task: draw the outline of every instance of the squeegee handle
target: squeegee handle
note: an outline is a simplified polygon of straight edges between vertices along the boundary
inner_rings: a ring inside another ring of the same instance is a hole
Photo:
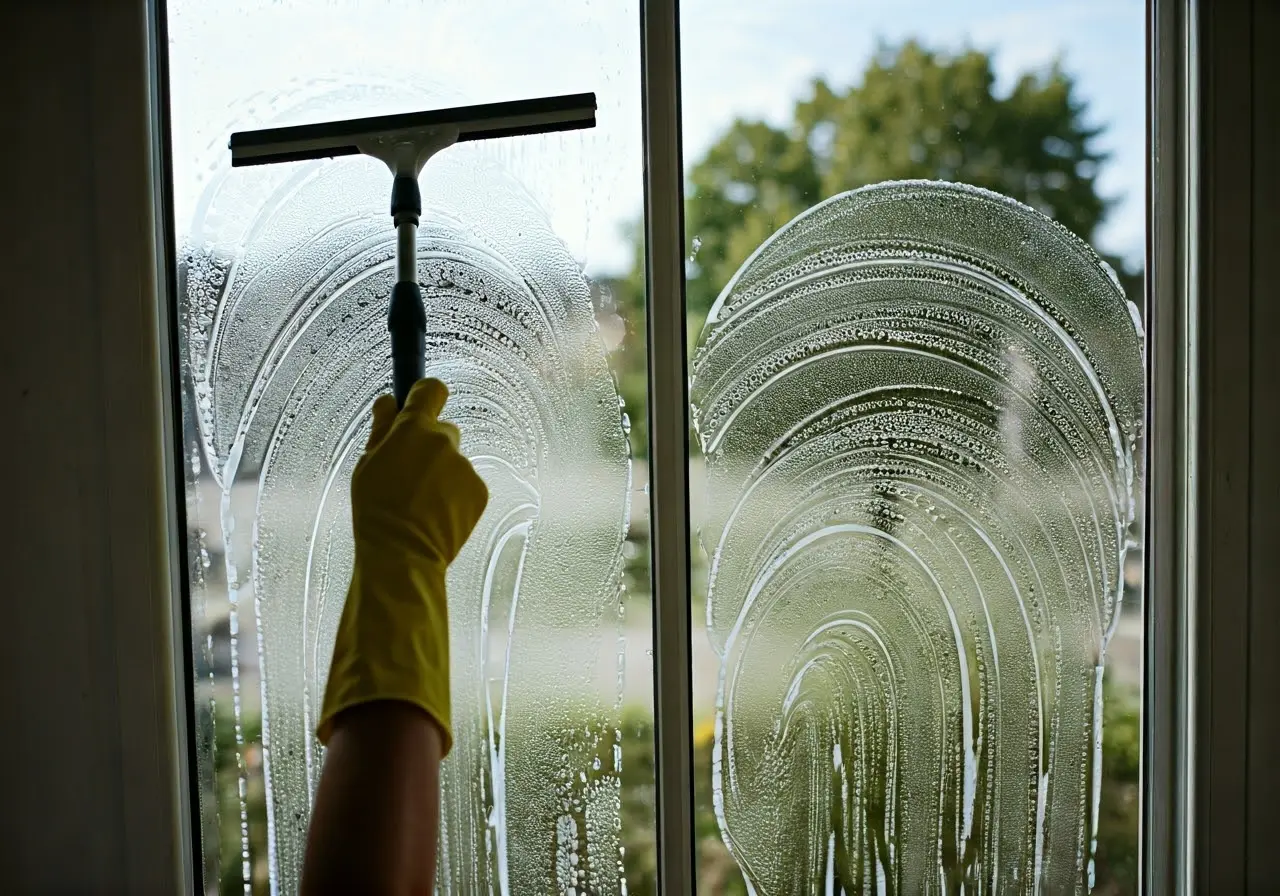
[[[421,289],[416,282],[400,281],[395,284],[392,291],[388,316],[388,328],[390,333],[394,397],[398,407],[403,407],[412,385],[425,376],[425,335],[426,319]]]
[[[398,407],[403,407],[411,387],[425,375],[425,340],[426,318],[422,291],[417,281],[416,232],[422,210],[420,190],[415,173],[398,173],[394,178],[390,210],[397,232],[396,263],[397,281],[393,287],[388,313],[388,327],[390,335],[393,375],[393,391]]]

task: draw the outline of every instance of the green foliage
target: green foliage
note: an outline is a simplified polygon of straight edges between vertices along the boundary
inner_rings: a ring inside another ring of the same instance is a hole
[[[1101,796],[1094,896],[1114,896],[1138,892],[1139,772],[1141,752],[1141,698],[1135,690],[1107,685],[1104,690],[1104,743]],[[654,751],[652,723],[645,717],[632,712],[624,725],[622,793],[625,860],[629,893],[645,896],[657,893],[653,826]],[[696,730],[693,758],[698,891],[729,896],[745,896],[746,888],[736,864],[723,843],[712,807],[712,740],[710,723],[705,723]]]
[[[1136,893],[1138,880],[1139,772],[1141,751],[1140,696],[1131,689],[1107,686],[1104,692],[1104,742],[1101,801],[1094,896]],[[657,896],[656,818],[654,728],[648,712],[633,707],[624,711],[622,721],[621,830],[628,892],[634,896]],[[746,890],[740,872],[722,841],[712,807],[712,729],[707,721],[696,730],[693,759],[698,890],[723,896],[745,896]],[[239,772],[231,717],[220,716],[217,739],[218,798],[221,828],[220,893],[242,893],[240,850]],[[266,806],[260,767],[254,766],[247,777],[246,802],[250,843],[252,891],[266,893]],[[253,766],[258,734],[256,719],[246,719],[244,729],[249,761]]]
[[[686,189],[686,232],[688,241],[687,324],[692,345],[714,300],[748,256],[781,226],[820,200],[851,189],[888,180],[920,178],[963,182],[996,191],[1039,209],[1090,242],[1110,205],[1097,191],[1097,175],[1107,157],[1092,146],[1102,129],[1087,122],[1087,110],[1069,74],[1059,65],[1021,75],[1007,95],[997,95],[991,57],[972,48],[951,56],[909,41],[898,47],[882,46],[858,83],[841,88],[818,78],[793,110],[791,120],[778,126],[761,121],[737,120],[689,171]],[[622,316],[630,325],[626,350],[615,358],[624,400],[630,408],[644,408],[644,294],[642,228],[633,224],[626,234],[634,248],[632,271],[608,284]],[[1139,299],[1141,274],[1108,257],[1132,299]],[[640,458],[647,453],[647,434],[639,427],[633,429],[633,453]]]
[[[1007,96],[996,95],[990,57],[973,49],[949,56],[910,42],[880,49],[859,83],[841,88],[817,79],[783,125],[737,120],[688,172],[686,226],[689,243],[687,326],[692,345],[714,300],[749,254],[782,225],[825,197],[883,180],[919,178],[959,181],[994,190],[1037,207],[1086,240],[1091,240],[1109,205],[1096,191],[1096,176],[1105,158],[1091,146],[1100,129],[1090,126],[1071,78],[1058,66],[1021,76]],[[1136,893],[1138,875],[1139,767],[1141,748],[1139,695],[1107,686],[1105,697],[1102,795],[1096,854],[1097,894]],[[266,813],[256,721],[244,720],[244,748],[237,749],[231,717],[219,716],[216,727],[216,794],[207,794],[219,807],[221,892],[242,892],[240,788],[242,762],[247,775],[245,800],[253,892],[266,892]],[[653,724],[646,714],[628,710],[623,717],[622,830],[629,893],[639,896],[657,894]],[[600,284],[609,295],[598,297],[607,314],[611,303],[627,326],[611,361],[631,420],[633,457],[648,456],[643,229],[636,223],[627,232],[634,259],[629,274]],[[745,885],[720,837],[711,801],[711,739],[704,724],[696,737],[694,759],[699,891],[720,894],[745,894]],[[633,592],[646,591],[648,545],[640,542],[627,572]],[[1132,299],[1137,299],[1141,276],[1110,259]]]
[[[1141,699],[1137,690],[1104,684],[1102,786],[1097,847],[1095,853],[1097,886],[1094,891],[1095,896],[1136,893],[1138,889],[1140,856],[1138,839],[1141,811],[1139,776],[1141,757]]]
[[[1139,695],[1131,689],[1114,688],[1108,684],[1104,692],[1104,745],[1098,846],[1096,852],[1096,877],[1095,896],[1136,893],[1138,888],[1139,774],[1141,736]],[[629,713],[624,724],[622,792],[625,859],[629,893],[645,896],[656,893],[656,859],[653,826],[654,751],[652,721],[636,713]],[[698,847],[697,860],[698,891],[730,896],[747,893],[740,872],[724,844],[712,808],[712,741],[710,725],[705,723],[695,733],[694,758],[695,836]]]
[[[220,712],[215,719],[215,766],[217,814],[220,822],[218,892],[224,896],[244,893],[244,869],[242,863],[243,836],[247,834],[249,854],[248,875],[253,893],[269,892],[265,783],[262,773],[261,729],[257,717],[242,718],[241,723],[241,746],[237,745],[235,720],[231,712]],[[243,805],[240,796],[241,778],[245,787]]]
[[[972,49],[950,57],[910,41],[897,48],[882,47],[859,83],[839,91],[820,78],[813,82],[809,96],[796,104],[791,122],[780,129],[759,121],[738,120],[690,171],[685,225],[695,251],[688,292],[690,310],[704,313],[749,254],[775,230],[819,200],[864,185],[899,179],[935,179],[962,182],[1000,192],[1038,209],[1089,241],[1109,206],[1096,192],[1096,176],[1105,157],[1090,146],[1101,130],[1085,123],[1085,105],[1076,95],[1072,78],[1057,64],[1046,71],[1024,73],[1007,96],[997,96],[990,56]]]
[[[621,832],[624,851],[623,862],[629,896],[657,896],[656,794],[654,785],[656,770],[653,720],[646,711],[633,708],[624,712],[622,721]]]

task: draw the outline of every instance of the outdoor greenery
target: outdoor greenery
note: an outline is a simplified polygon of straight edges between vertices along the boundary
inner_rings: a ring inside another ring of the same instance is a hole
[[[748,256],[773,232],[820,200],[857,187],[896,179],[933,179],[961,182],[999,192],[1035,207],[1091,243],[1112,202],[1097,192],[1097,176],[1107,157],[1094,146],[1103,126],[1091,122],[1071,76],[1059,65],[1022,74],[1007,94],[998,93],[991,56],[973,49],[949,55],[909,41],[899,46],[882,46],[858,83],[841,87],[817,78],[783,125],[739,118],[690,169],[686,180],[687,326],[691,346],[696,340],[711,304]],[[642,227],[632,223],[625,234],[633,246],[631,271],[606,285],[629,330],[614,363],[623,397],[629,409],[645,408],[644,283]],[[1116,257],[1106,257],[1132,299],[1139,299],[1142,274]],[[632,448],[636,458],[648,454],[644,414],[632,412]]]
[[[1008,93],[998,93],[991,57],[972,49],[948,55],[912,42],[881,48],[857,84],[841,86],[816,79],[784,123],[736,120],[688,170],[686,215],[688,242],[687,326],[692,345],[715,298],[750,253],[782,225],[823,198],[879,181],[912,178],[952,180],[991,189],[1035,206],[1089,242],[1108,211],[1110,201],[1097,192],[1097,175],[1106,158],[1094,145],[1102,127],[1091,120],[1070,76],[1060,65],[1021,75]],[[1108,685],[1105,696],[1101,810],[1096,853],[1098,894],[1136,893],[1138,876],[1140,697],[1134,690]],[[266,893],[266,815],[257,720],[243,720],[244,745],[238,747],[230,717],[218,718],[213,792],[201,795],[218,809],[220,893],[242,893],[241,843],[247,837],[252,891]],[[653,719],[631,706],[623,711],[622,827],[629,894],[655,895]],[[612,356],[620,390],[631,413],[633,456],[644,459],[647,449],[646,378],[642,228],[637,223],[628,230],[634,261],[629,273],[599,285],[627,326],[620,350]],[[745,885],[722,841],[712,809],[711,726],[699,719],[694,754],[700,893],[745,894]],[[647,593],[649,547],[642,535],[629,545],[628,590],[639,597]],[[1141,273],[1109,257],[1131,299],[1139,296]],[[245,810],[242,826],[240,790],[243,775]]]
[[[223,712],[217,717],[214,727],[216,808],[220,836],[217,844],[220,876],[217,892],[222,896],[244,893],[244,862],[248,862],[248,876],[254,893],[269,893],[267,841],[267,818],[265,780],[262,774],[261,726],[257,717],[241,718],[242,747],[238,749],[234,719],[230,712]],[[244,817],[238,793],[242,782],[245,788]],[[248,841],[248,858],[242,856],[245,836]],[[201,799],[208,799],[210,794],[201,794]]]
[[[1138,880],[1140,700],[1135,691],[1109,686],[1105,692],[1103,775],[1098,838],[1096,896],[1137,893]],[[628,891],[633,896],[657,896],[653,724],[646,711],[633,707],[623,712],[622,830]],[[746,896],[745,884],[719,833],[711,801],[711,755],[713,728],[708,719],[696,728],[694,762],[698,892],[720,896]],[[232,720],[224,716],[217,728],[218,805],[221,829],[220,894],[242,893],[240,805],[237,795],[239,776]],[[268,893],[266,858],[266,808],[261,774],[250,774],[246,795],[253,893]],[[250,766],[257,760],[259,735],[256,720],[247,720],[245,729]]]

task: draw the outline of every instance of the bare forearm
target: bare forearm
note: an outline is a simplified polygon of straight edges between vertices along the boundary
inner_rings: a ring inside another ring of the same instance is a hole
[[[335,719],[311,821],[301,887],[304,896],[323,896],[330,893],[425,894],[432,893],[439,823],[439,769],[442,746],[441,729],[421,710],[407,702],[379,701],[347,709]]]

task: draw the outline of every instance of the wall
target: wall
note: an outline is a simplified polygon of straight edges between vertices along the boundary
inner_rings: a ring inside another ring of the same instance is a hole
[[[1280,870],[1274,856],[1280,801],[1280,768],[1274,760],[1280,732],[1275,695],[1280,669],[1280,540],[1275,513],[1280,494],[1280,293],[1273,270],[1280,248],[1280,180],[1277,176],[1280,109],[1280,5],[1271,0],[1229,2],[1202,0],[1202,250],[1202,368],[1199,587],[1200,685],[1197,877],[1201,891],[1219,893],[1280,891]]]
[[[169,457],[163,439],[153,220],[146,17],[142,0],[5,0],[0,3],[0,64],[6,104],[0,152],[0,202],[5,220],[0,247],[4,299],[0,343],[0,468],[5,469],[3,535],[0,539],[5,635],[0,644],[0,682],[4,691],[3,744],[0,748],[1,887],[6,892],[166,893],[188,888],[180,877],[184,788],[179,788],[171,646],[168,500],[163,485]]]

